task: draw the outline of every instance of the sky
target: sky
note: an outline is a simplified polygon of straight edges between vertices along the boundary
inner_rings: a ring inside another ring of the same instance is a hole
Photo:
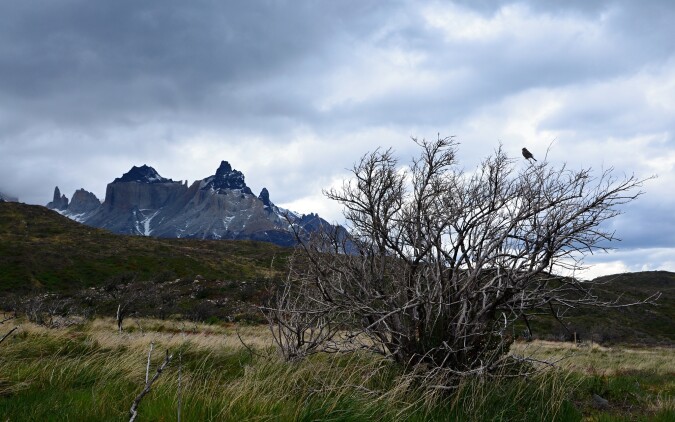
[[[643,185],[644,194],[611,223],[620,240],[612,253],[589,255],[587,276],[643,270],[675,270],[675,8],[675,1],[539,1],[383,1],[375,0],[309,1],[123,0],[94,2],[86,0],[19,1],[0,0],[0,191],[32,204],[47,204],[56,185],[69,197],[81,187],[104,199],[106,185],[135,165],[149,164],[165,177],[192,182],[214,174],[222,159],[243,172],[254,193],[266,186],[274,203],[302,213],[316,212],[330,221],[342,221],[340,206],[322,196],[322,189],[339,186],[356,159],[378,147],[392,147],[404,163],[417,152],[411,137],[433,139],[440,136],[456,136],[460,166],[471,170],[501,143],[508,154],[527,166],[519,151],[524,146],[553,165],[600,170],[613,167],[618,175],[659,176]]]

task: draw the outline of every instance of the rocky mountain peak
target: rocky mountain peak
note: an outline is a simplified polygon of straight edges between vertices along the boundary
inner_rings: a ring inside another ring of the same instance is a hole
[[[68,207],[68,211],[74,214],[79,214],[84,213],[91,212],[97,209],[101,204],[100,200],[92,193],[83,189],[78,189],[73,195],[72,199]]]
[[[270,207],[274,205],[270,200],[269,193],[267,189],[263,187],[258,197],[263,203],[265,206]]]
[[[227,161],[222,160],[220,165],[216,172],[216,176],[227,174],[231,172],[232,172],[232,168],[228,161]]]
[[[173,182],[173,180],[162,177],[158,173],[154,168],[143,164],[141,167],[133,166],[129,172],[123,174],[123,176],[114,180],[113,183],[137,182],[142,183],[162,183]]]
[[[228,161],[222,161],[214,176],[204,179],[204,184],[202,189],[212,189],[219,192],[223,190],[229,190],[236,189],[240,190],[244,193],[253,194],[249,187],[246,186],[245,182],[245,178],[242,172],[234,169],[231,166]]]
[[[46,206],[51,209],[62,210],[67,209],[69,202],[68,198],[64,195],[62,195],[57,185],[54,191],[53,200]]]
[[[213,175],[199,181],[188,187],[186,183],[161,177],[153,168],[146,165],[139,167],[133,166],[131,170],[107,185],[105,199],[102,203],[94,194],[83,189],[77,190],[70,201],[56,188],[53,202],[48,205],[60,213],[74,220],[90,226],[107,229],[115,233],[174,238],[239,239],[270,242],[284,246],[297,245],[298,237],[307,238],[311,232],[333,226],[315,214],[301,215],[275,205],[270,199],[270,192],[264,187],[257,197],[246,184],[243,172],[234,169],[227,161],[222,161]]]

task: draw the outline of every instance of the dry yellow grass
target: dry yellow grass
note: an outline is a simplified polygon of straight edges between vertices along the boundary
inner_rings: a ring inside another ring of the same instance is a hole
[[[147,350],[151,342],[166,348],[174,348],[188,342],[196,349],[208,351],[243,348],[242,340],[249,348],[264,349],[274,346],[273,340],[267,326],[201,324],[182,321],[151,319],[125,319],[125,331],[118,334],[114,318],[100,318],[89,322],[85,331],[90,340],[98,343],[101,347],[115,349],[123,346],[135,350]],[[511,352],[513,354],[556,363],[561,368],[584,373],[601,373],[608,375],[633,371],[642,371],[675,374],[675,349],[666,347],[648,347],[640,348],[620,346],[605,347],[595,343],[583,343],[577,346],[572,343],[536,340],[528,343],[517,342],[512,345]],[[52,329],[26,322],[22,322],[19,329],[33,334],[64,338],[70,335],[68,330]]]
[[[534,341],[530,343],[514,343],[511,349],[511,353],[521,356],[530,356],[538,360],[554,361],[562,368],[578,372],[589,373],[601,373],[607,375],[622,373],[643,371],[661,373],[675,373],[675,349],[666,347],[632,348],[621,346],[606,347],[596,344],[586,343],[576,346],[572,343],[568,343],[544,341]]]
[[[228,325],[211,325],[181,321],[150,319],[127,319],[124,324],[125,330],[121,333],[117,332],[117,328],[114,318],[100,318],[88,323],[86,334],[102,347],[113,349],[123,346],[133,349],[147,349],[150,343],[160,344],[164,347],[174,348],[188,341],[192,347],[206,351],[215,350],[243,348],[242,340],[250,347],[261,349],[269,347],[273,345],[272,339],[266,326]],[[21,329],[34,334],[41,334],[53,336],[62,336],[67,335],[67,330],[54,330],[29,323],[22,323]]]

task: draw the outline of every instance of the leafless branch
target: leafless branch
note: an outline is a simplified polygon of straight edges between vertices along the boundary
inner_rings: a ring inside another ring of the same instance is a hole
[[[149,380],[149,373],[151,361],[151,358],[154,346],[154,342],[151,342],[150,347],[148,354],[146,369],[145,382],[147,384]]]
[[[252,356],[265,357],[254,350],[247,344],[245,343],[240,334],[239,329],[237,326],[236,333],[236,334],[240,342],[249,353],[252,358]]]
[[[151,380],[147,381],[143,389],[134,400],[130,409],[130,422],[135,421],[138,414],[138,407],[143,397],[149,393],[152,385],[159,377],[166,367],[171,361],[174,355],[169,353],[167,349],[165,359],[162,363],[157,369],[155,374]]]
[[[11,316],[7,318],[6,318],[1,321],[0,320],[0,324],[4,324],[6,322],[16,318],[15,316]]]

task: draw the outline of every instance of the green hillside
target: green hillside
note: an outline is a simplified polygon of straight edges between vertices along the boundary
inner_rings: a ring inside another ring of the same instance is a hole
[[[291,250],[263,242],[168,239],[118,235],[77,223],[43,207],[14,203],[0,203],[0,297],[11,295],[21,296],[23,310],[31,307],[28,297],[37,293],[50,293],[51,302],[66,300],[73,313],[91,308],[93,313],[112,315],[121,299],[133,301],[135,313],[148,316],[177,315],[202,321],[213,316],[222,319],[244,314],[255,315],[255,305],[263,301],[270,281],[283,275]],[[535,338],[570,340],[575,332],[581,341],[674,344],[675,335],[675,273],[656,271],[606,276],[595,281],[605,282],[594,291],[604,301],[619,298],[622,303],[638,301],[658,292],[662,294],[656,305],[609,309],[581,308],[567,313],[564,327],[553,318],[541,316],[532,317],[531,326]],[[526,328],[523,324],[514,328],[514,334],[520,336]]]
[[[592,283],[598,283],[592,291],[601,301],[614,302],[618,305],[641,301],[659,292],[661,294],[654,304],[644,304],[626,307],[619,306],[606,308],[584,307],[569,310],[564,316],[564,327],[560,322],[549,316],[541,316],[533,317],[531,323],[533,337],[538,338],[560,340],[572,340],[575,332],[578,341],[592,341],[602,343],[614,343],[618,342],[652,344],[656,343],[673,345],[675,341],[675,273],[664,271],[649,271],[647,272],[629,273],[606,276],[595,279]],[[515,330],[525,330],[525,325],[520,322]]]
[[[290,251],[268,243],[244,241],[212,241],[181,239],[159,239],[135,236],[116,235],[106,231],[82,225],[41,206],[1,202],[0,207],[0,292],[24,293],[37,291],[64,292],[92,286],[100,286],[110,279],[124,279],[125,275],[132,274],[138,280],[169,279],[200,276],[206,279],[231,280],[252,280],[269,275],[272,262],[275,270],[281,270]]]

